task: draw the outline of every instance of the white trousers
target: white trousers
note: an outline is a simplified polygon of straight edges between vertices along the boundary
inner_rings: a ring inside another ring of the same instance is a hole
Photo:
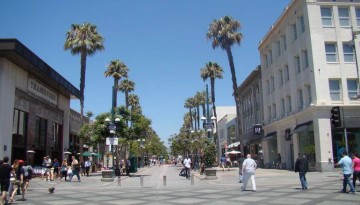
[[[254,191],[256,190],[256,186],[254,173],[243,173],[243,185],[242,189],[244,189],[245,190],[247,186],[249,179],[251,179],[252,187]]]

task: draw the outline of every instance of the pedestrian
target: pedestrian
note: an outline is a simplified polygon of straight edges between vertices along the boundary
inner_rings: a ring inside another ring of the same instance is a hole
[[[307,173],[309,168],[308,167],[308,161],[305,155],[301,153],[299,153],[299,155],[296,161],[295,166],[295,173],[298,172],[299,172],[299,178],[301,183],[302,189],[303,190],[307,190],[308,186],[306,177],[306,173]]]
[[[19,165],[16,170],[16,180],[13,192],[12,192],[10,200],[10,203],[13,203],[14,201],[14,196],[17,191],[17,190],[21,189],[22,199],[23,202],[25,199],[25,182],[24,173],[25,171],[23,167],[24,165],[24,161],[22,160],[20,160],[18,161]]]
[[[0,204],[8,204],[7,197],[7,193],[9,189],[10,184],[10,180],[12,168],[11,165],[8,164],[9,160],[10,159],[6,156],[5,156],[1,165],[0,166],[0,176],[1,194],[1,202]]]
[[[227,155],[226,160],[226,164],[228,171],[230,171],[231,161],[230,157],[228,156],[230,155]]]
[[[249,179],[251,179],[252,184],[253,192],[256,192],[255,174],[256,169],[257,167],[257,163],[252,159],[250,154],[247,154],[247,158],[244,161],[242,165],[243,181],[243,185],[241,188],[242,191],[246,190],[247,184]]]
[[[57,179],[59,174],[59,169],[60,165],[57,159],[56,158],[54,159],[53,168],[54,169],[53,176],[54,174],[53,178]]]
[[[24,170],[24,176],[25,188],[25,192],[28,189],[29,183],[32,178],[33,169],[29,162],[30,161],[25,161],[24,164],[23,168]]]
[[[282,165],[281,167],[281,156],[279,152],[277,155],[277,168],[280,169],[281,169]]]
[[[60,177],[60,181],[62,181],[63,176],[65,179],[66,182],[67,174],[67,170],[68,164],[67,166],[67,161],[68,160],[64,159],[61,166]]]
[[[87,160],[85,162],[85,166],[86,176],[89,177],[89,173],[91,165],[91,163],[88,157]]]
[[[70,183],[74,175],[76,175],[79,182],[81,182],[80,175],[79,176],[80,169],[80,165],[78,161],[75,157],[76,156],[72,156],[72,161],[71,165],[72,169],[72,174],[69,178]]]
[[[191,163],[191,159],[187,156],[186,156],[183,163],[184,163],[185,171],[187,180],[188,179],[190,179],[190,173]]]
[[[83,160],[81,160],[80,163],[80,170],[81,176],[85,176],[85,164]]]
[[[48,156],[46,156],[45,159],[45,169],[46,181],[50,180],[50,182],[53,178],[53,173],[51,172],[52,164],[51,158]]]
[[[225,155],[222,155],[220,159],[221,165],[221,169],[222,167],[223,171],[225,170],[225,166],[226,160]]]
[[[239,183],[242,183],[243,181],[243,175],[242,168],[243,166],[242,165],[245,159],[243,156],[243,154],[240,154],[239,162],[238,167],[239,165]]]
[[[352,173],[352,162],[351,158],[347,156],[347,152],[345,149],[342,153],[342,157],[338,163],[334,166],[340,166],[342,167],[343,179],[343,187],[341,191],[339,192],[343,193],[347,193],[347,192],[346,188],[348,184],[350,188],[350,193],[355,194],[355,190],[353,185],[350,181],[350,177]]]
[[[353,165],[353,185],[355,189],[356,186],[356,179],[359,179],[359,183],[360,181],[360,159],[357,152],[354,152],[353,157],[352,163]]]

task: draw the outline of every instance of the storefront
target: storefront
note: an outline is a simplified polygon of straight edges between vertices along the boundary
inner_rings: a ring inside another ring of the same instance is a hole
[[[59,160],[63,159],[63,153],[68,149],[70,116],[70,98],[79,98],[80,92],[76,88],[16,39],[0,39],[0,99],[2,99],[0,106],[0,142],[3,146],[0,150],[0,156],[9,156],[11,160],[18,159],[28,160],[34,165],[41,165],[44,156],[48,155]]]

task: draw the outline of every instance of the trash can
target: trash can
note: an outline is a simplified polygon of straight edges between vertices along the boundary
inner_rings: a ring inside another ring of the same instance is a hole
[[[131,162],[130,167],[130,171],[129,169],[130,173],[134,173],[137,172],[138,167],[137,163],[138,165],[137,161],[137,157],[130,157],[130,164]]]

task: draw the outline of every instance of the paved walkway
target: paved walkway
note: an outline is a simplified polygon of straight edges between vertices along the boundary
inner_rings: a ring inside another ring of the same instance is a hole
[[[324,173],[312,172],[307,174],[309,189],[306,191],[301,190],[298,174],[286,170],[258,169],[256,174],[257,192],[246,191],[240,192],[241,183],[238,183],[238,170],[234,168],[229,171],[218,170],[217,174],[218,180],[204,180],[204,176],[195,172],[193,180],[188,180],[183,177],[177,176],[182,167],[169,165],[171,166],[158,166],[143,168],[137,173],[131,177],[124,176],[119,179],[115,178],[114,182],[101,182],[101,172],[95,173],[88,177],[82,177],[79,183],[75,177],[72,182],[61,182],[57,181],[47,182],[37,178],[32,180],[28,191],[26,194],[26,201],[18,201],[13,204],[55,205],[58,204],[77,204],[81,205],[108,204],[235,204],[239,205],[256,204],[305,204],[334,205],[343,204],[360,205],[360,191],[356,195],[337,193],[341,188],[342,184],[342,176],[339,171],[333,172],[322,172]],[[53,186],[55,187],[55,194],[48,194],[48,188]],[[251,183],[248,183],[248,189],[251,189]],[[360,190],[360,185],[356,187]]]

